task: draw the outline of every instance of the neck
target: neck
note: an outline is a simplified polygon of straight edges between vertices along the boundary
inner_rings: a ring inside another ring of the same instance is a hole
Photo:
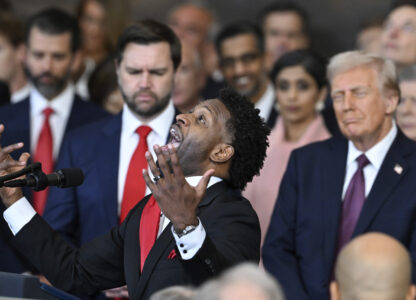
[[[85,52],[85,57],[92,59],[95,63],[98,63],[107,56],[108,53],[107,50],[101,49],[103,50],[91,52]]]
[[[253,103],[257,103],[263,95],[265,92],[268,86],[268,82],[267,80],[263,80],[259,89],[257,93],[250,98],[250,101]]]
[[[285,121],[283,118],[284,122],[285,136],[286,141],[293,142],[297,142],[304,134],[309,126],[314,120],[317,114],[313,114],[313,115],[306,119],[301,122],[295,122]]]

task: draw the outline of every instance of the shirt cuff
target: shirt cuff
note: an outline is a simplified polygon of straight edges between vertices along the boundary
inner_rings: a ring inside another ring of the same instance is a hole
[[[173,225],[171,228],[174,237],[182,259],[184,260],[188,260],[192,259],[202,246],[206,236],[206,232],[199,219],[199,223],[195,229],[191,232],[181,237],[178,236],[174,230]]]
[[[3,216],[13,234],[14,235],[18,235],[17,234],[26,224],[30,222],[32,218],[36,215],[36,212],[31,205],[28,200],[24,197],[22,197],[3,212]]]

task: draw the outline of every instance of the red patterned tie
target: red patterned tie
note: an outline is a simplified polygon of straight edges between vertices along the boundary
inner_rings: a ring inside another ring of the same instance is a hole
[[[159,227],[160,217],[161,211],[155,199],[152,195],[146,204],[143,210],[140,221],[140,230],[139,234],[140,248],[140,266],[142,271],[146,259],[148,255],[156,240]]]
[[[41,130],[39,136],[38,141],[33,159],[34,162],[42,162],[42,171],[47,174],[52,173],[54,168],[53,153],[53,141],[51,129],[49,121],[49,116],[53,113],[53,109],[49,108],[43,109],[44,118],[44,122]],[[33,193],[33,205],[36,211],[41,215],[43,214],[46,204],[47,197],[49,188],[46,188],[45,190]]]
[[[148,134],[153,130],[148,126],[139,126],[136,131],[139,135],[139,142],[137,147],[131,158],[126,177],[121,207],[120,224],[125,218],[129,212],[145,195],[146,189],[146,185],[142,174],[142,170],[148,167],[146,159],[145,154],[148,149],[147,140],[146,141]]]

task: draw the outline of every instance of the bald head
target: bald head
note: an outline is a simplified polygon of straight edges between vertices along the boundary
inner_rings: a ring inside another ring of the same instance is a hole
[[[352,299],[376,299],[380,300],[395,299],[407,299],[409,292],[409,288],[411,281],[411,262],[410,257],[406,249],[397,241],[391,237],[381,233],[369,233],[360,236],[351,241],[341,252],[336,263],[335,275],[337,283],[333,283],[331,287],[331,293],[332,299],[341,299],[345,300]],[[338,292],[337,296],[333,295]]]

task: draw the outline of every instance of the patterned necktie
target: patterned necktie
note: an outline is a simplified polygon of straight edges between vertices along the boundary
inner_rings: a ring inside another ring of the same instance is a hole
[[[159,228],[160,217],[161,211],[155,199],[152,195],[149,199],[144,208],[141,216],[140,223],[139,242],[140,240],[140,262],[141,272],[142,270],[147,257],[156,240]]]
[[[34,162],[42,162],[42,171],[47,174],[52,173],[54,168],[53,153],[53,141],[51,129],[50,125],[49,120],[50,115],[54,112],[52,108],[47,108],[43,110],[44,118],[44,122],[41,130],[39,136],[38,141],[33,159]],[[41,215],[43,214],[46,204],[47,197],[49,188],[45,188],[47,189],[37,192],[33,192],[33,205],[35,210]]]
[[[148,167],[146,159],[145,154],[148,149],[147,140],[148,134],[153,130],[148,126],[141,126],[137,128],[136,133],[139,134],[139,142],[137,147],[131,158],[126,177],[122,201],[120,219],[120,223],[123,221],[129,212],[145,195],[146,189],[146,185],[142,174],[142,170]]]
[[[370,163],[366,156],[363,154],[356,159],[358,163],[358,168],[351,180],[347,189],[343,203],[341,220],[339,230],[338,249],[338,253],[345,244],[349,242],[351,238],[360,214],[363,205],[365,200],[365,181],[363,171],[364,167]]]

